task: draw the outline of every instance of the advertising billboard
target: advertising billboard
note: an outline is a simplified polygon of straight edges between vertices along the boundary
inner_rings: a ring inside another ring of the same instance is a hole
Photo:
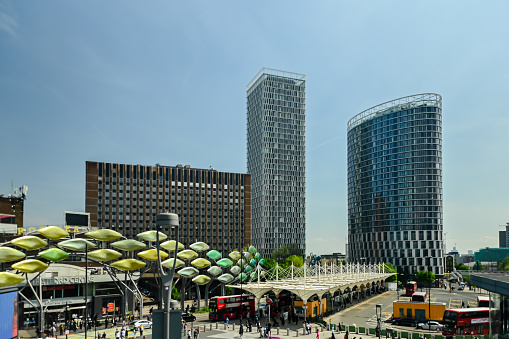
[[[3,305],[0,308],[0,339],[9,339],[14,338],[18,336],[18,291],[9,292],[0,294],[0,305]]]

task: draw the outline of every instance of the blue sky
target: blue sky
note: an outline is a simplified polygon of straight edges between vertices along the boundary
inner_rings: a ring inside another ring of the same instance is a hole
[[[78,1],[0,1],[0,103],[2,159],[0,169],[0,193],[11,194],[11,184],[29,186],[25,209],[25,225],[63,224],[63,211],[84,211],[86,160],[151,165],[188,164],[199,169],[211,166],[221,171],[246,172],[246,86],[263,66],[307,75],[307,251],[311,253],[343,252],[347,234],[346,123],[355,114],[383,102],[413,94],[433,92],[443,95],[444,230],[449,251],[455,245],[461,252],[498,246],[498,232],[508,220],[509,157],[507,97],[509,84],[508,3],[504,1],[479,2],[405,1]]]

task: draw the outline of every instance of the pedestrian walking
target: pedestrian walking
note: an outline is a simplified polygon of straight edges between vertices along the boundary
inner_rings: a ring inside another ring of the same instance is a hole
[[[140,336],[143,337],[143,333],[144,329],[143,325],[140,325],[139,329],[140,331]]]
[[[316,330],[316,339],[320,339],[320,335],[318,327]]]
[[[187,333],[187,337],[188,339],[192,339],[191,334],[192,336],[191,328],[189,328]]]
[[[198,339],[199,337],[199,330],[197,327],[194,331],[194,339]]]
[[[102,339],[106,339],[106,334],[107,333],[103,332],[102,337]]]
[[[226,315],[225,322],[227,326],[228,329],[229,327],[229,317],[227,316]]]
[[[239,328],[239,331],[240,339],[244,338],[243,337],[244,330],[242,324],[241,324]]]

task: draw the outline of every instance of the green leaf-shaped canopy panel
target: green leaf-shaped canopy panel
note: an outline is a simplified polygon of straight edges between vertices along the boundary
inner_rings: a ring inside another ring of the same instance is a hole
[[[70,254],[61,249],[57,248],[51,248],[46,250],[45,250],[38,253],[39,256],[53,262],[56,262],[61,261],[68,258]]]

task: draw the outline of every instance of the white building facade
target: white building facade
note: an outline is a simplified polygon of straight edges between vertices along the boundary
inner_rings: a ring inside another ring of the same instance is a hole
[[[263,256],[270,257],[273,251],[284,245],[298,249],[303,255],[305,251],[306,224],[305,219],[305,121],[306,114],[305,101],[306,80],[304,75],[263,68],[247,86],[247,170],[252,176],[253,244]]]

